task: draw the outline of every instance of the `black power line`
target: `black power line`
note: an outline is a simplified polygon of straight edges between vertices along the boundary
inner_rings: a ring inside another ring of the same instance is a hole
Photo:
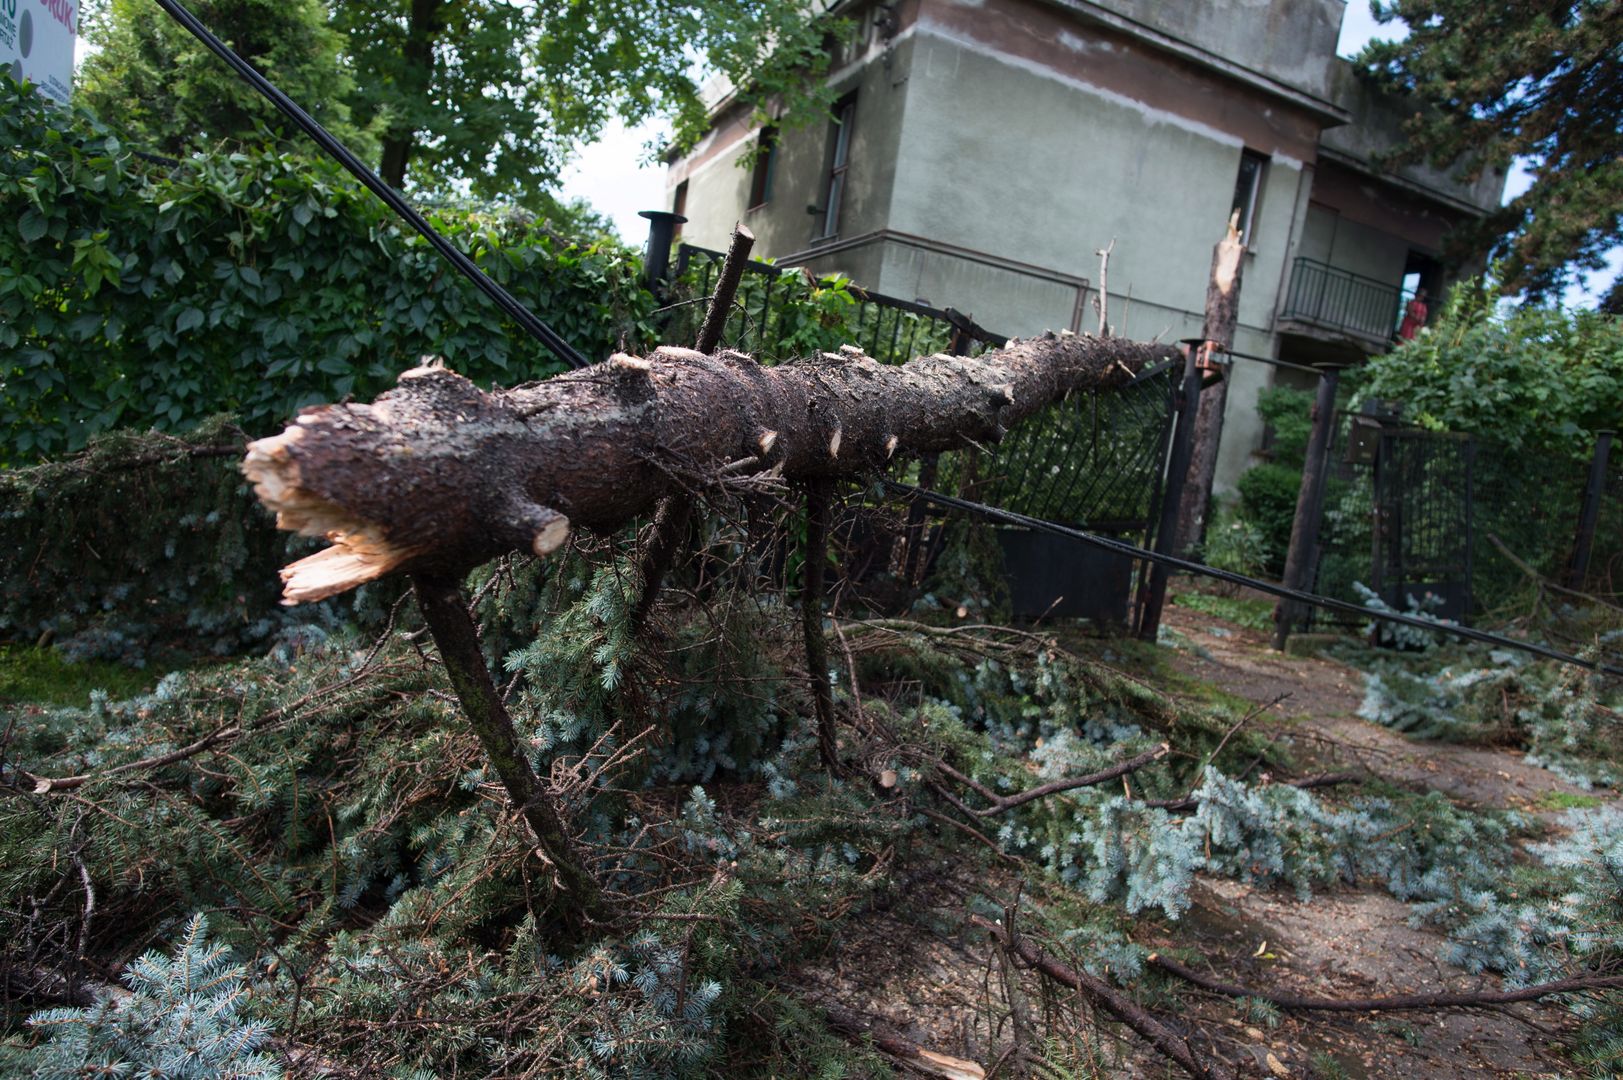
[[[440,255],[533,337],[543,343],[554,355],[573,368],[585,368],[590,362],[522,303],[480,269],[474,261],[433,228],[425,218],[311,116],[217,37],[177,0],[156,0],[159,6],[259,92],[426,239]]]
[[[1459,625],[1392,611],[1376,611],[1359,605],[1298,590],[1156,552],[1052,522],[886,479],[883,485],[895,492],[916,497],[946,507],[1060,536],[1072,538],[1113,553],[1163,564],[1173,568],[1250,588],[1285,599],[1367,618],[1450,634],[1473,641],[1518,650],[1612,676],[1623,676],[1623,668],[1597,661],[1587,660],[1537,644]]]

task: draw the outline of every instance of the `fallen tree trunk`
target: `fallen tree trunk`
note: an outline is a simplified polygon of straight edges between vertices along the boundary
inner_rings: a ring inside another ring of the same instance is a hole
[[[306,409],[282,434],[250,443],[243,469],[282,528],[327,539],[333,546],[283,569],[285,603],[317,600],[397,572],[454,574],[516,549],[548,554],[564,542],[572,526],[609,530],[648,510],[662,496],[703,487],[730,465],[733,471],[776,468],[789,480],[807,481],[854,475],[882,467],[897,454],[935,452],[998,440],[1007,428],[1075,390],[1125,383],[1139,369],[1173,354],[1171,348],[1083,336],[1046,334],[976,358],[936,355],[888,367],[852,349],[770,369],[741,354],[661,348],[645,359],[626,356],[529,386],[488,393],[440,366],[423,366],[402,374],[398,387],[374,401]]]

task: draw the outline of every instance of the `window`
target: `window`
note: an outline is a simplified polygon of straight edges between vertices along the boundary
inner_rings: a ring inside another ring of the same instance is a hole
[[[763,129],[758,140],[751,181],[748,208],[754,209],[764,205],[771,199],[777,153],[778,131],[776,127],[768,126]]]
[[[672,212],[680,217],[685,215],[685,211],[688,189],[688,181],[684,180],[677,187],[675,191]],[[672,233],[673,239],[679,239],[682,231],[682,221],[676,221]]]
[[[1238,212],[1238,222],[1242,243],[1249,247],[1252,243],[1255,214],[1261,190],[1263,178],[1268,157],[1248,149],[1243,151],[1236,183],[1231,213]]]
[[[837,104],[832,132],[832,148],[823,204],[823,237],[831,237],[837,234],[844,197],[849,160],[850,144],[856,101],[853,94]]]

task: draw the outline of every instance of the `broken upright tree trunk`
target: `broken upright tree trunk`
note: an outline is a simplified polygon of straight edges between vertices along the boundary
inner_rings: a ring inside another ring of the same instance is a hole
[[[686,492],[663,497],[657,507],[639,572],[640,594],[633,611],[632,624],[640,628],[645,624],[691,524],[694,499]],[[737,223],[697,340],[697,350],[708,355],[719,347],[754,241],[753,232]]]
[[[661,496],[701,488],[728,472],[778,468],[786,479],[802,482],[854,475],[881,468],[896,455],[949,450],[998,440],[1006,428],[1077,390],[1125,383],[1140,368],[1172,355],[1169,347],[1051,333],[975,358],[937,355],[890,367],[850,348],[812,360],[765,369],[745,355],[664,348],[645,359],[627,356],[526,387],[489,393],[440,366],[415,367],[378,401],[308,408],[284,433],[251,443],[243,468],[282,528],[330,540],[332,546],[283,569],[285,603],[318,600],[394,573],[458,573],[517,549],[546,555],[561,546],[572,526],[612,530],[648,511]]]
[[[1214,481],[1229,381],[1226,376],[1202,391],[1196,418],[1190,467],[1180,506],[1177,552],[1185,556],[1201,539]],[[1206,301],[1202,336],[1208,344],[1208,356],[1212,349],[1226,351],[1232,348],[1236,329],[1245,248],[1238,227],[1238,212],[1230,218],[1225,236],[1215,247]]]

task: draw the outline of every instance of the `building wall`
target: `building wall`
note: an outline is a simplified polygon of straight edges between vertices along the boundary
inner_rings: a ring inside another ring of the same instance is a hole
[[[1435,253],[1450,222],[1498,198],[1492,179],[1470,186],[1421,167],[1387,183],[1372,172],[1371,155],[1390,137],[1391,105],[1346,80],[1346,64],[1333,56],[1343,0],[899,0],[890,38],[873,33],[832,77],[837,90],[858,92],[845,204],[837,236],[823,239],[806,207],[822,201],[831,135],[826,124],[782,135],[771,202],[746,212],[750,173],[732,166],[752,136],[745,117],[723,111],[707,144],[672,167],[670,185],[688,181],[686,240],[719,248],[740,218],[756,232],[758,252],[824,272],[842,272],[878,292],[964,310],[993,331],[1024,336],[1052,327],[1095,331],[1101,248],[1115,241],[1108,265],[1108,319],[1115,334],[1170,342],[1199,335],[1212,247],[1224,234],[1243,150],[1267,157],[1244,270],[1236,351],[1276,357],[1285,346],[1273,327],[1298,255],[1398,285],[1410,248]],[[1232,368],[1217,488],[1228,491],[1262,442],[1255,395],[1273,381],[1272,368],[1239,362]],[[1356,116],[1370,116],[1371,130],[1327,138],[1325,130]],[[1302,361],[1313,342],[1291,339],[1292,358]]]

